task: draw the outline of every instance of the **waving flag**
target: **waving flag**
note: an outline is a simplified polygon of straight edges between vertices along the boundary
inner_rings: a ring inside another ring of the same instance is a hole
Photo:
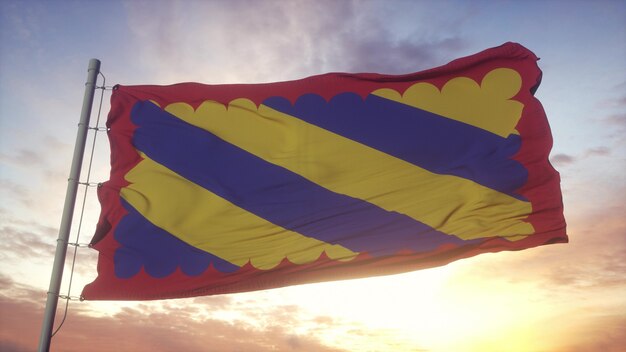
[[[169,86],[116,86],[108,121],[112,164],[111,179],[98,189],[103,211],[91,246],[99,251],[98,277],[82,291],[85,299],[161,299],[248,291],[312,282],[390,274],[437,266],[485,252],[519,250],[550,243],[567,242],[558,174],[547,161],[552,139],[544,111],[533,95],[542,77],[534,54],[518,44],[508,43],[434,69],[402,76],[334,73],[287,82],[241,85],[208,85],[186,83]]]

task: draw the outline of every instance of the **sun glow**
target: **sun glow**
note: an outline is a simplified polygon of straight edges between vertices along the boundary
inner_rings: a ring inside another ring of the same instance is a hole
[[[271,295],[271,300],[299,306],[305,316],[331,317],[335,321],[326,327],[301,325],[293,331],[302,334],[317,334],[319,339],[330,345],[351,350],[376,350],[376,344],[384,351],[392,346],[399,351],[423,348],[433,351],[502,351],[528,351],[534,345],[528,336],[540,336],[540,321],[547,317],[543,312],[554,311],[554,307],[537,294],[536,283],[501,281],[487,277],[468,277],[460,271],[463,263],[399,275],[298,286],[269,291],[262,295]],[[482,259],[470,259],[467,261],[479,261]],[[485,290],[491,293],[486,296]]]

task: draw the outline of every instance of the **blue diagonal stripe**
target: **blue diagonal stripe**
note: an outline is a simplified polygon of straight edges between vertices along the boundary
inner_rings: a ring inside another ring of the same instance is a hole
[[[240,267],[190,245],[171,235],[148,221],[136,210],[123,199],[119,199],[128,214],[121,219],[115,230],[115,239],[122,245],[115,251],[114,260],[116,277],[129,278],[137,274],[143,268],[151,277],[165,277],[175,272],[177,268],[187,275],[196,276],[201,274],[212,264],[215,269],[221,272],[234,272]]]
[[[263,104],[274,109],[394,156],[435,173],[453,175],[468,179],[500,192],[522,199],[515,191],[526,183],[528,172],[519,162],[510,159],[521,147],[521,139],[517,134],[504,138],[473,126],[374,95],[367,96],[365,100],[353,93],[344,93],[334,97],[328,102],[318,95],[310,94],[301,96],[294,105],[282,97],[275,97],[265,100]]]
[[[220,139],[211,133],[188,124],[171,115],[149,102],[137,102],[132,111],[132,120],[138,127],[134,134],[133,141],[136,148],[155,161],[174,171],[183,177],[240,207],[282,227],[328,243],[339,244],[356,252],[367,252],[376,256],[393,254],[400,250],[427,251],[434,249],[445,243],[466,243],[458,238],[438,232],[426,225],[399,213],[387,211],[364,201],[332,192],[288,170],[270,163]]]

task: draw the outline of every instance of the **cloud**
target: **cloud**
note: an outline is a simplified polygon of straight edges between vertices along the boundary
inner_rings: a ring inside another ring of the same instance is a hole
[[[144,302],[120,302],[119,309],[110,313],[97,308],[103,305],[92,302],[71,302],[67,319],[59,333],[53,338],[52,351],[109,351],[113,350],[130,351],[204,351],[210,346],[211,351],[318,351],[322,352],[354,350],[382,351],[395,350],[422,351],[415,342],[394,330],[374,328],[340,318],[320,315],[306,311],[298,305],[277,303],[274,299],[266,300],[258,295],[247,295],[213,296],[190,299]],[[35,350],[45,301],[45,291],[15,282],[11,278],[0,274],[0,338],[0,345],[18,351]],[[56,324],[62,315],[61,303]]]
[[[626,211],[626,206],[622,205],[612,206],[608,202],[601,210],[587,215],[581,223],[571,226],[569,231],[572,238],[572,243],[566,245],[572,247],[567,251],[573,255],[561,255],[548,260],[554,263],[547,272],[546,281],[546,287],[567,287],[577,290],[601,290],[608,287],[621,287],[626,289],[626,278],[623,274],[626,270],[626,264],[623,260],[626,256],[626,242],[622,239],[626,231],[626,221],[621,217]]]
[[[58,228],[46,226],[29,220],[22,221],[0,213],[0,235],[4,240],[0,244],[0,260],[3,264],[0,269],[0,273],[9,273],[15,277],[20,277],[21,281],[33,284],[38,284],[36,280],[41,280],[41,285],[45,285],[49,279],[49,269],[55,255],[58,233]],[[91,277],[95,275],[97,251],[69,246],[67,251],[65,269],[65,276],[69,276],[70,266],[73,260],[74,250],[77,250],[77,264],[74,268],[74,273]],[[70,237],[70,242],[76,241],[75,228]],[[33,275],[32,270],[38,270],[38,275]],[[41,267],[47,268],[41,271]]]
[[[615,113],[617,114],[612,114],[606,117],[603,121],[608,124],[613,126],[616,127],[626,128],[626,113]]]
[[[12,260],[26,258],[33,260],[44,258],[48,259],[53,257],[55,246],[51,243],[44,242],[41,238],[53,238],[56,229],[42,227],[37,230],[22,230],[12,226],[3,225],[0,229],[0,234],[2,234],[3,240],[0,244],[0,257],[3,261],[8,260]]]
[[[599,156],[607,156],[611,154],[610,148],[602,146],[588,149],[585,152],[584,156],[588,157]]]
[[[153,311],[139,306],[135,308],[126,308],[111,316],[96,317],[88,315],[86,310],[78,304],[71,304],[69,316],[62,329],[52,340],[52,350],[73,351],[109,351],[113,350],[130,351],[203,351],[209,348],[213,351],[342,351],[342,349],[326,346],[314,337],[289,331],[292,325],[280,325],[287,320],[295,322],[298,318],[288,316],[288,312],[297,313],[291,307],[279,308],[276,312],[279,321],[265,328],[259,328],[243,322],[230,323],[225,321],[207,318],[198,319],[194,317],[195,309],[177,308],[169,307],[168,311]],[[42,291],[18,285],[5,277],[0,277],[0,309],[3,313],[0,317],[0,346],[11,351],[21,351],[34,350],[37,342],[45,295]],[[203,309],[212,309],[213,307],[204,305]],[[123,329],[123,338],[119,333]]]
[[[550,162],[554,164],[555,166],[560,167],[568,166],[576,161],[576,157],[567,154],[561,153],[554,155],[550,157]]]
[[[625,111],[626,107],[626,94],[622,94],[620,97],[602,100],[597,105],[599,111],[607,111],[595,120],[603,124],[605,128],[608,127],[608,139],[616,141],[622,149],[625,142],[626,144],[626,137],[623,136],[626,131],[626,115]],[[626,81],[617,86],[614,90],[623,90],[626,85]]]
[[[41,164],[44,160],[39,153],[35,152],[31,150],[23,149],[19,149],[12,155],[8,155],[4,153],[0,153],[0,161],[6,163],[11,163],[22,167],[27,166],[31,166],[34,164]]]
[[[397,35],[392,27],[394,23],[382,19],[395,17],[397,11],[391,7],[369,2],[337,1],[294,2],[264,1],[251,6],[245,1],[231,1],[226,4],[215,2],[200,2],[186,3],[164,2],[162,7],[145,6],[141,1],[128,4],[129,23],[137,59],[146,65],[141,69],[152,71],[156,81],[172,83],[185,80],[226,83],[262,82],[293,79],[329,71],[360,72],[407,73],[445,63],[441,59],[452,57],[467,45],[455,32],[416,35],[421,27],[419,20],[415,20],[414,32]],[[187,16],[170,16],[183,13]]]
[[[3,201],[1,207],[7,220],[14,221],[18,219],[36,226],[57,226],[62,212],[68,180],[71,158],[70,144],[63,142],[55,136],[46,134],[42,136],[37,145],[13,149],[0,154],[0,160],[5,168],[0,178],[0,197]],[[103,166],[107,157],[99,154],[91,173],[91,182],[107,179],[108,169],[98,166],[98,160]],[[93,186],[87,191],[91,197],[87,198],[86,211],[87,217],[95,217],[97,202]],[[88,150],[84,160],[81,178],[82,183],[87,180]],[[84,186],[79,186],[76,207],[80,208],[84,190]],[[100,136],[98,147],[106,140]],[[87,139],[90,144],[93,140]]]
[[[458,37],[436,39],[431,42],[420,43],[405,39],[397,41],[386,41],[382,39],[387,34],[383,30],[374,38],[368,38],[355,42],[343,55],[352,58],[347,61],[351,63],[348,67],[348,71],[378,72],[394,74],[408,73],[440,65],[446,63],[440,61],[442,54],[458,53],[466,47],[465,41]]]
[[[602,100],[597,103],[598,107],[605,108],[616,108],[625,107],[626,105],[626,95],[623,95],[623,96],[616,98]],[[626,86],[626,83],[621,84]]]
[[[226,295],[217,295],[215,296],[210,296],[191,298],[191,303],[195,305],[206,306],[210,306],[215,308],[213,309],[222,310],[227,309],[230,305],[234,304],[233,297]]]
[[[14,200],[24,206],[29,207],[33,205],[34,201],[30,191],[26,187],[15,182],[11,180],[5,179],[0,179],[0,191],[3,195],[4,200],[6,203],[10,199]]]
[[[614,140],[620,150],[624,150],[624,146],[626,143],[626,112],[617,112],[608,115],[601,119],[600,121],[605,124],[609,128],[609,132],[608,136],[610,140]]]
[[[605,352],[621,352],[626,344],[626,315],[617,313],[604,313],[589,314],[587,320],[572,324],[572,315],[577,314],[571,311],[571,314],[563,315],[553,321],[545,322],[548,324],[558,324],[568,326],[569,328],[566,334],[561,334],[552,337],[561,341],[558,351],[569,352],[604,351]],[[603,307],[594,307],[599,311]]]
[[[582,152],[582,154],[578,156],[569,155],[571,154],[559,153],[555,154],[550,157],[550,162],[554,164],[557,167],[565,167],[584,160],[589,158],[598,157],[611,156],[611,149],[605,146],[600,146],[598,147],[589,148]]]

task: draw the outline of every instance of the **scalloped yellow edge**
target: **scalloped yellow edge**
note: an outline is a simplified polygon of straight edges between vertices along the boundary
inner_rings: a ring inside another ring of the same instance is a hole
[[[402,94],[393,89],[385,88],[376,90],[371,94],[424,110],[480,128],[506,138],[509,134],[519,134],[515,128],[521,116],[524,105],[520,102],[512,99],[520,90],[522,83],[521,77],[517,71],[509,68],[497,68],[486,74],[480,85],[468,77],[457,77],[450,80],[442,87],[441,91],[434,85],[422,82],[412,85]]]

